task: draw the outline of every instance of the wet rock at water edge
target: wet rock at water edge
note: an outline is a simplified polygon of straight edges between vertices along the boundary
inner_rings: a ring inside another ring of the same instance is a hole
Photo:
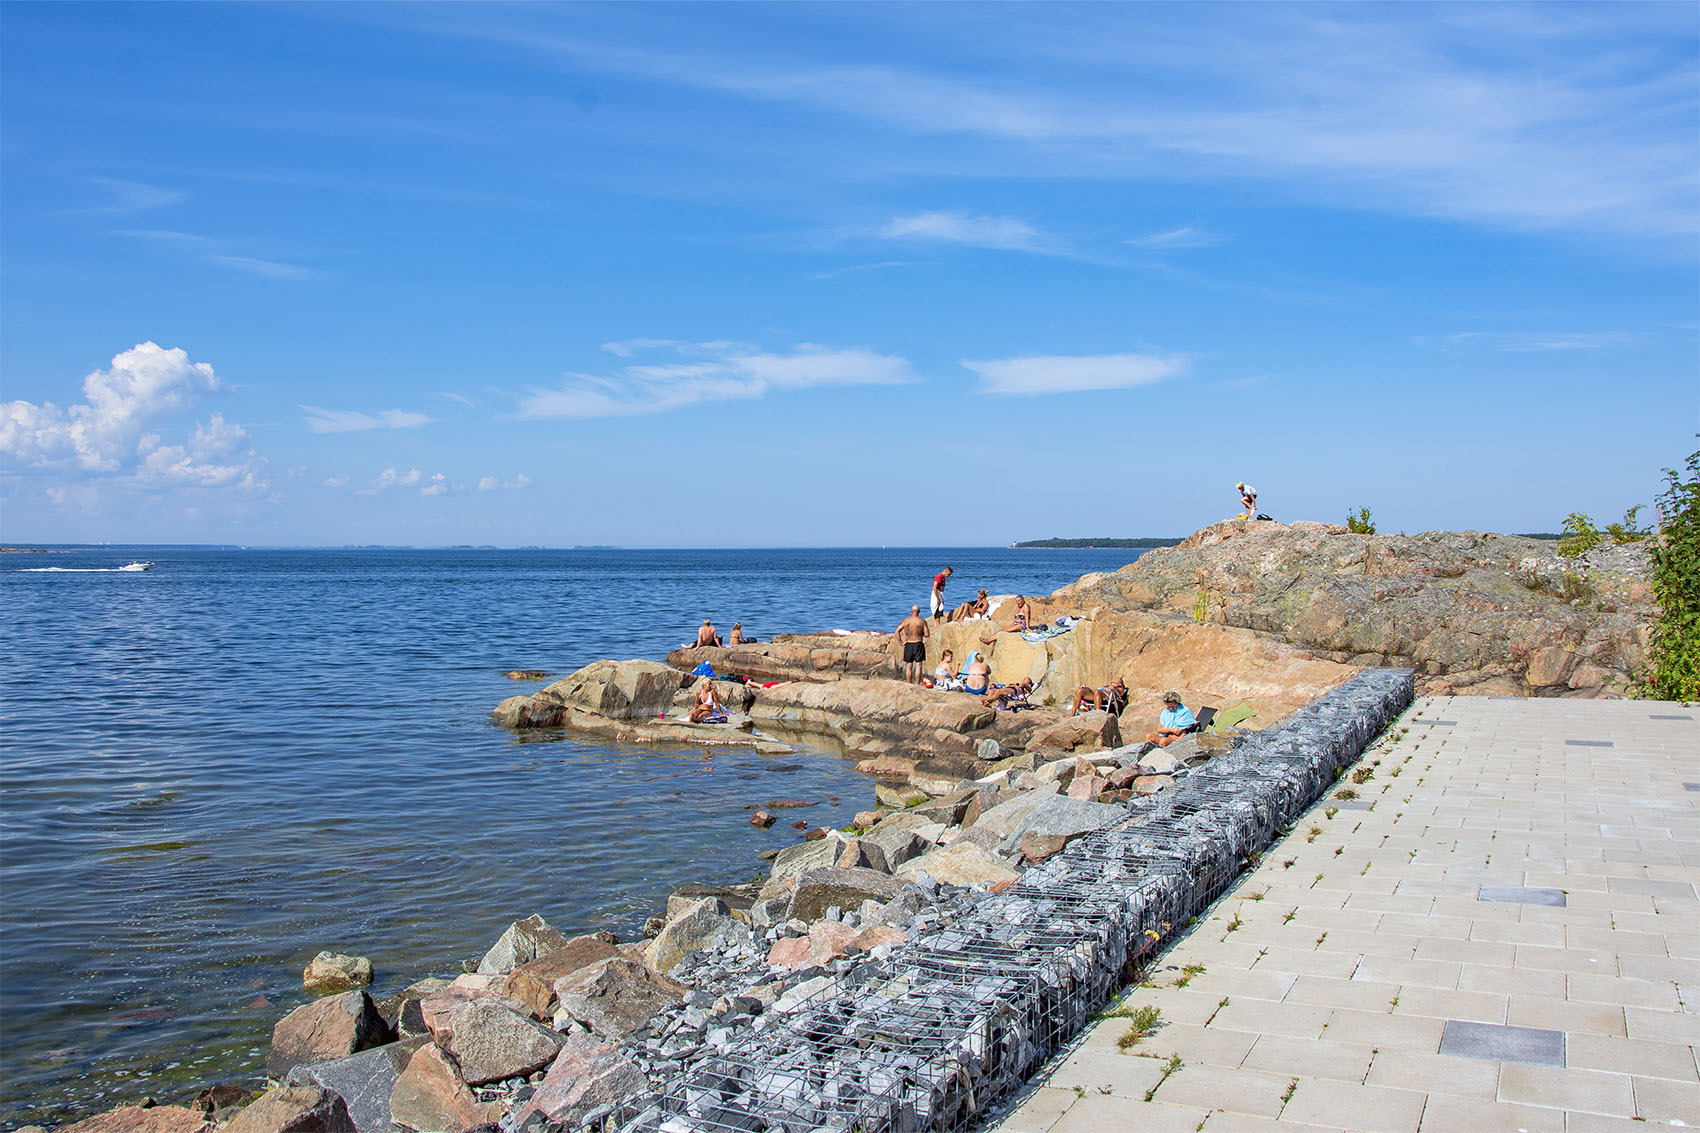
[[[507,974],[518,966],[546,955],[567,943],[566,938],[548,925],[539,914],[511,924],[482,959],[477,968],[479,974]]]
[[[314,1086],[284,1086],[273,1087],[221,1127],[221,1133],[358,1133],[359,1128],[351,1116],[343,1098],[336,1093]]]
[[[322,951],[312,959],[303,972],[303,986],[306,990],[322,994],[343,992],[370,986],[373,976],[371,961],[365,957]]]
[[[266,1061],[267,1072],[274,1078],[284,1078],[296,1065],[339,1058],[392,1041],[393,1035],[368,994],[362,991],[352,991],[323,998],[293,1010],[274,1026],[271,1048]]]

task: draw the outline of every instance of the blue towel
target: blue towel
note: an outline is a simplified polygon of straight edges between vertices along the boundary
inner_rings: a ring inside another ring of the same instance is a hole
[[[716,675],[710,663],[705,661],[692,670],[692,675],[705,676],[715,680]]]

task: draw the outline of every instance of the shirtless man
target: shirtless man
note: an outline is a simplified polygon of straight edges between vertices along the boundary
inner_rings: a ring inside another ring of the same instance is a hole
[[[699,630],[695,644],[699,647],[709,646],[720,647],[722,642],[710,619],[706,618]]]
[[[963,671],[964,691],[978,695],[985,695],[990,689],[991,670],[989,664],[981,657],[976,654]]]
[[[931,594],[931,616],[936,619],[944,617],[944,602],[943,593],[946,582],[953,573],[953,567],[946,566],[941,572],[934,576]]]
[[[1116,714],[1127,706],[1127,689],[1122,679],[1118,676],[1107,686],[1096,688],[1090,688],[1083,686],[1079,688],[1069,715],[1074,716],[1088,703],[1094,709],[1100,709]]]
[[[990,637],[980,638],[981,644],[990,644],[995,640],[997,632],[1026,632],[1030,627],[1030,610],[1025,597],[1017,595],[1015,602],[1015,613],[1011,624],[997,631]]]
[[[897,640],[902,646],[902,657],[905,670],[905,681],[919,685],[922,680],[926,646],[925,642],[929,634],[929,628],[926,621],[919,616],[919,605],[912,605],[911,614],[900,623],[895,631]]]
[[[710,717],[723,715],[724,711],[716,696],[712,680],[705,680],[702,687],[697,693],[695,703],[688,716],[692,723],[701,723]]]

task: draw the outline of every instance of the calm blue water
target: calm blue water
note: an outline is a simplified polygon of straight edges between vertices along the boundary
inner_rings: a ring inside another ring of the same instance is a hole
[[[969,550],[625,551],[235,551],[105,547],[56,555],[0,555],[0,1126],[55,1119],[141,1098],[180,1101],[206,1081],[260,1074],[272,1024],[302,999],[300,969],[322,947],[371,957],[380,996],[479,956],[510,921],[538,911],[567,934],[608,926],[629,937],[681,882],[748,880],[762,865],[753,855],[797,837],[787,825],[760,832],[747,824],[747,806],[787,797],[817,804],[797,814],[817,824],[841,824],[873,803],[872,785],[847,761],[819,751],[767,758],[734,749],[643,749],[558,734],[512,734],[489,725],[488,712],[502,697],[538,688],[502,677],[512,667],[564,674],[601,657],[660,659],[710,616],[723,631],[737,618],[752,636],[838,627],[888,629],[926,596],[931,575],[947,562],[957,568],[948,594],[1048,592],[1089,571],[1116,569],[1138,552]],[[106,570],[145,554],[157,567],[144,575]]]

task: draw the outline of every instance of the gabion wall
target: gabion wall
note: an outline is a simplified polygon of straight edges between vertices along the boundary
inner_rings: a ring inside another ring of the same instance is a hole
[[[1232,754],[1216,759],[1156,796],[1135,800],[1125,821],[1080,839],[1025,874],[1013,889],[978,901],[950,924],[926,931],[885,960],[864,960],[805,984],[662,1085],[650,1105],[622,1127],[629,1133],[844,1130],[848,1133],[947,1131],[966,1127],[1021,1087],[1053,1052],[1086,1025],[1136,968],[1219,897],[1249,861],[1313,804],[1415,695],[1411,670],[1369,670],[1314,702],[1277,728],[1251,734]]]

